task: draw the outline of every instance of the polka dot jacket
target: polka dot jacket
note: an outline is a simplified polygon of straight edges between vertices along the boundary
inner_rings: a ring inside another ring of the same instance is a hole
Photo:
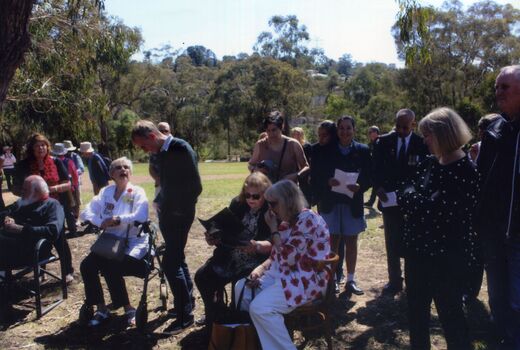
[[[475,210],[479,188],[479,177],[477,171],[467,156],[448,165],[441,165],[432,155],[419,165],[417,173],[411,185],[403,186],[403,190],[398,191],[398,203],[404,215],[405,223],[403,238],[405,256],[410,256],[422,258],[447,256],[461,258],[469,266],[477,264],[478,260],[477,236],[472,224],[472,218]],[[429,169],[430,170],[429,181],[425,181]]]

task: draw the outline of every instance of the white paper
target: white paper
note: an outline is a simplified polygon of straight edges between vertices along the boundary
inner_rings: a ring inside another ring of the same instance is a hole
[[[387,200],[386,202],[380,200],[382,207],[391,207],[398,206],[397,202],[397,198],[396,193],[395,191],[391,192],[386,192]]]
[[[331,190],[338,193],[344,194],[351,198],[353,198],[354,193],[347,188],[347,185],[356,184],[359,174],[360,173],[354,172],[345,172],[336,168],[335,171],[334,178],[339,182],[339,186],[332,186]]]

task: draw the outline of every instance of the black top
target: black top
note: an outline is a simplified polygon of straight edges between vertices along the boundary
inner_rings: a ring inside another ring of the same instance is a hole
[[[16,223],[23,226],[21,234],[29,241],[34,242],[42,238],[45,238],[53,241],[57,240],[64,226],[64,214],[62,206],[54,199],[51,198],[21,207],[16,203],[8,206],[3,214],[7,215],[13,218]]]
[[[248,275],[252,270],[266,260],[270,254],[265,255],[256,253],[252,255],[241,252],[240,248],[235,248],[222,245],[218,245],[214,250],[212,259],[215,271],[222,277],[234,279]],[[229,208],[243,223],[246,232],[237,232],[236,234],[242,237],[248,236],[249,240],[253,239],[257,241],[261,241],[270,240],[271,232],[265,220],[264,215],[268,208],[266,201],[263,207],[253,216],[249,216],[250,212],[250,207],[245,203],[240,202],[236,196],[230,203]],[[256,221],[250,225],[243,218],[248,217]],[[251,230],[251,225],[254,228]]]
[[[440,165],[435,157],[430,156],[420,164],[411,185],[397,191],[398,197],[398,203],[404,215],[405,225],[403,236],[403,241],[405,249],[405,257],[425,258],[440,257],[463,259],[465,266],[478,263],[477,236],[473,227],[472,221],[479,189],[479,176],[472,162],[466,157],[447,165]],[[430,172],[429,179],[425,181],[428,171]]]
[[[339,144],[334,142],[325,146],[317,147],[313,156],[313,162],[311,166],[311,183],[314,195],[319,207],[319,211],[326,213],[330,212],[336,203],[349,203],[353,217],[361,217],[363,214],[363,194],[371,185],[371,158],[369,149],[367,145],[352,141],[348,155],[343,155],[339,148]],[[346,172],[359,172],[358,183],[361,187],[359,191],[351,198],[345,195],[333,192],[328,184],[329,179],[334,177],[335,169],[339,169]]]
[[[158,152],[157,157],[159,166],[161,191],[159,196],[154,199],[160,206],[161,213],[165,214],[172,211],[183,211],[183,209],[191,209],[195,204],[199,195],[202,191],[202,186],[198,168],[197,158],[195,153],[191,146],[184,140],[177,138],[173,138],[169,146],[168,150]]]
[[[520,176],[518,159],[517,143],[520,139],[520,121],[512,122],[502,118],[493,122],[485,132],[483,136],[478,161],[478,169],[481,174],[481,194],[478,207],[476,221],[479,234],[494,239],[504,239],[509,228],[509,236],[520,240]],[[518,160],[515,169],[515,158]],[[515,184],[513,189],[513,178]],[[511,200],[513,205],[511,209]]]

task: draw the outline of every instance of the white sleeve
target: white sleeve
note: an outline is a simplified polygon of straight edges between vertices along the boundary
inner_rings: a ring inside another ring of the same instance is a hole
[[[91,201],[86,205],[85,209],[81,213],[79,218],[83,221],[89,221],[96,226],[100,227],[103,221],[102,217],[103,203],[103,197],[106,187],[101,190],[99,194],[93,197]]]
[[[135,194],[133,198],[133,207],[131,213],[125,214],[119,216],[121,220],[121,224],[132,224],[136,221],[140,222],[144,222],[148,220],[148,200],[145,192],[142,188],[137,186],[133,186],[133,191],[134,189]]]

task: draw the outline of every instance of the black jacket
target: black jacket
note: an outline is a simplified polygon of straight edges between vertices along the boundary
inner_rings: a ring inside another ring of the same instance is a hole
[[[479,233],[484,237],[494,236],[502,238],[506,238],[508,227],[511,234],[518,235],[520,227],[518,221],[519,212],[520,190],[518,161],[514,170],[515,155],[517,158],[516,144],[520,136],[520,121],[510,122],[504,119],[499,119],[488,127],[483,136],[477,166],[481,176],[481,189],[475,224]],[[513,174],[515,174],[515,185],[513,189]],[[513,199],[513,206],[511,211],[511,203]]]
[[[194,207],[198,197],[202,191],[202,186],[198,168],[197,157],[191,146],[184,140],[177,138],[173,138],[167,151],[161,151],[156,155],[159,163],[161,192],[155,200],[159,204],[161,212],[166,213],[174,211],[183,211]]]
[[[373,182],[375,190],[381,187],[387,192],[392,192],[399,188],[401,183],[410,181],[414,175],[418,164],[424,160],[429,153],[428,150],[421,137],[414,133],[412,133],[407,149],[406,154],[408,162],[404,167],[399,164],[397,157],[398,134],[395,131],[387,134],[380,136],[376,141],[373,153],[373,167],[374,171]]]
[[[320,212],[326,213],[330,212],[335,204],[340,203],[349,203],[353,217],[361,217],[363,214],[363,194],[367,189],[371,187],[371,158],[369,149],[367,145],[353,141],[352,146],[353,148],[349,154],[345,156],[341,154],[337,143],[333,143],[316,148],[316,153],[312,155],[313,162],[311,166],[311,182],[313,193],[318,204],[318,208]],[[328,184],[329,179],[334,177],[335,169],[339,169],[348,172],[359,172],[358,183],[361,187],[359,191],[351,198],[345,195],[333,192]]]

